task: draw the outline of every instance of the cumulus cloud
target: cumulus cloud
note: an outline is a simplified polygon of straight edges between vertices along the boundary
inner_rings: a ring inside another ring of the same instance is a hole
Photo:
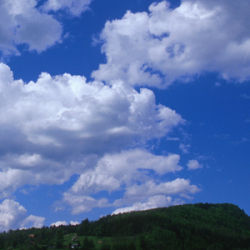
[[[111,191],[116,190],[122,186],[123,184],[128,185],[138,180],[146,179],[147,172],[151,170],[155,172],[160,175],[165,175],[163,174],[179,171],[182,169],[179,165],[180,156],[175,154],[170,155],[166,156],[157,156],[150,153],[144,150],[136,149],[134,150],[124,151],[120,153],[106,155],[98,161],[96,168],[87,172],[83,173],[75,184],[73,185],[72,190],[75,194],[80,192],[85,194],[94,193],[104,190]]]
[[[189,180],[180,178],[166,181],[166,174],[180,172],[180,156],[176,154],[156,155],[145,149],[148,141],[164,137],[184,122],[181,116],[170,108],[156,103],[155,94],[147,88],[135,89],[133,85],[145,85],[163,87],[178,79],[185,80],[206,69],[210,71],[216,70],[225,78],[237,77],[239,81],[249,78],[248,73],[240,63],[240,49],[245,50],[246,62],[248,58],[248,41],[247,30],[242,33],[241,45],[227,30],[222,29],[230,9],[219,7],[225,5],[224,1],[211,5],[201,1],[187,1],[182,2],[181,6],[173,10],[164,2],[150,5],[149,12],[135,13],[128,12],[121,20],[107,22],[101,36],[104,42],[102,50],[107,55],[107,63],[102,65],[93,74],[94,80],[88,83],[84,76],[65,74],[52,77],[49,73],[42,73],[37,80],[26,83],[22,79],[14,80],[12,71],[6,64],[0,64],[0,197],[7,197],[20,187],[25,185],[54,184],[62,184],[75,174],[80,177],[63,196],[63,202],[71,206],[73,215],[86,212],[96,207],[112,207],[117,208],[114,213],[152,208],[177,204],[199,191],[198,187],[191,184]],[[49,0],[38,9],[34,0],[17,1],[3,0],[0,4],[0,49],[4,54],[17,53],[17,45],[26,44],[30,50],[43,51],[60,40],[62,32],[62,26],[48,12],[66,10],[76,17],[88,8],[92,0],[66,1]],[[41,227],[45,218],[27,214],[26,209],[17,202],[5,199],[0,206],[0,230],[30,226]],[[221,26],[216,27],[224,32],[221,39],[214,39],[211,43],[211,48],[200,39],[206,32],[207,37],[213,37],[217,31],[210,30],[219,12],[221,16]],[[105,193],[119,192],[123,194],[121,198],[113,200],[107,195],[99,195]],[[66,225],[66,220],[51,224],[55,226]],[[208,57],[212,52],[217,56]]]
[[[194,194],[199,191],[198,187],[190,184],[189,180],[178,178],[172,181],[165,182],[160,179],[167,174],[176,172],[182,169],[179,165],[180,157],[179,155],[156,156],[142,149],[133,149],[135,150],[124,151],[120,153],[112,154],[108,154],[99,160],[95,168],[82,174],[68,192],[64,193],[64,202],[71,206],[73,214],[85,212],[95,207],[120,207],[117,212],[135,210],[139,210],[156,207],[176,204],[176,197],[188,198],[190,194]],[[110,193],[118,191],[123,193],[123,197],[114,201],[108,200],[105,194],[103,198],[97,199],[92,196],[102,191],[105,191]]]
[[[93,167],[100,158],[105,154],[119,151],[125,148],[142,145],[151,139],[163,137],[177,126],[183,123],[181,116],[166,106],[156,104],[153,92],[147,89],[136,90],[122,82],[118,82],[112,86],[108,86],[96,81],[88,83],[83,76],[74,76],[66,74],[53,77],[46,73],[42,73],[37,81],[26,83],[21,80],[14,80],[10,68],[4,64],[0,64],[0,137],[1,141],[0,150],[0,195],[5,197],[22,185],[29,184],[33,185],[42,184],[62,184],[74,174],[81,174],[89,168]],[[171,169],[178,160],[176,156],[170,156],[167,168]],[[157,170],[158,172],[165,171],[162,163]],[[158,156],[157,161],[163,160]],[[151,158],[150,154],[144,157]]]
[[[72,15],[77,16],[81,15],[83,12],[87,10],[92,0],[49,0],[44,4],[43,9],[46,11],[52,11],[65,10],[69,11]]]
[[[7,199],[0,203],[0,232],[7,231],[10,229],[14,229],[28,227],[41,227],[45,224],[44,223],[45,218],[37,216],[31,215],[27,215],[27,210],[21,205],[17,202],[12,200]]]
[[[0,3],[0,51],[4,54],[10,54],[14,53],[17,54],[18,52],[17,46],[23,44],[27,45],[29,50],[35,50],[39,52],[46,50],[49,47],[53,46],[55,43],[60,41],[62,32],[62,28],[60,23],[50,15],[47,14],[40,11],[36,8],[37,2],[36,0],[2,0]]]
[[[188,169],[190,170],[194,170],[198,169],[203,168],[203,165],[201,164],[196,160],[189,160],[187,164]]]
[[[101,34],[101,38],[103,42],[102,51],[106,56],[107,62],[100,65],[98,70],[93,72],[93,76],[97,79],[109,81],[115,79],[122,79],[133,85],[146,85],[160,87],[165,87],[177,80],[188,81],[198,74],[205,72],[217,72],[222,77],[227,80],[234,79],[240,82],[245,81],[250,79],[250,72],[248,66],[250,62],[250,25],[248,20],[250,4],[250,1],[242,1],[238,2],[225,0],[216,1],[192,0],[183,0],[178,8],[171,9],[168,2],[164,1],[150,5],[149,12],[144,12],[132,13],[128,11],[123,18],[107,22]]]

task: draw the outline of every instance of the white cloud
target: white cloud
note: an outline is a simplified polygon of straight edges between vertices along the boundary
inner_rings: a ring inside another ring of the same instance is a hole
[[[11,228],[18,228],[19,226],[22,222],[23,216],[25,216],[26,212],[26,209],[18,203],[14,201],[10,200],[4,200],[0,205],[0,231],[6,231]]]
[[[111,206],[106,198],[96,199],[90,196],[87,196],[83,194],[75,194],[71,192],[65,192],[64,195],[63,201],[72,207],[72,214],[78,214],[90,211],[91,210],[94,208],[99,207],[106,207]]]
[[[169,108],[155,103],[155,97],[152,91],[143,88],[138,91],[119,81],[114,86],[107,86],[100,82],[93,82],[87,83],[85,77],[66,74],[54,77],[46,73],[42,73],[37,82],[25,83],[21,80],[14,80],[12,72],[6,64],[0,64],[0,138],[1,142],[0,149],[0,194],[3,198],[25,184],[35,185],[40,184],[61,184],[67,180],[74,174],[79,174],[94,166],[100,157],[107,153],[118,152],[124,148],[134,147],[138,145],[142,145],[151,139],[160,138],[166,135],[174,128],[183,123],[181,116]],[[166,164],[166,168],[170,168],[179,159],[173,155]],[[165,171],[161,163],[157,171]],[[156,161],[164,161],[159,156]],[[150,154],[145,156],[150,159]]]
[[[161,207],[166,207],[175,204],[170,196],[167,197],[163,195],[156,195],[158,196],[153,196],[149,198],[146,202],[137,202],[130,206],[122,208],[117,209],[111,214],[116,214],[125,213],[133,211],[139,211],[156,208]]]
[[[43,9],[47,11],[56,11],[65,9],[65,10],[69,11],[72,15],[77,16],[81,15],[83,12],[87,10],[92,0],[49,0],[44,4]]]
[[[66,226],[68,223],[65,221],[58,221],[53,223],[49,226],[59,227],[60,226]]]
[[[201,164],[196,160],[189,160],[187,164],[188,169],[190,170],[194,170],[198,169],[203,168],[203,165]]]
[[[226,80],[235,79],[240,82],[245,81],[250,79],[250,72],[248,66],[250,62],[250,32],[249,15],[250,1],[242,1],[238,2],[225,0],[216,1],[192,0],[183,0],[178,8],[173,9],[169,8],[168,2],[153,3],[149,8],[149,12],[144,12],[132,13],[128,11],[123,18],[107,22],[101,36],[103,43],[102,52],[105,53],[107,60],[106,64],[102,64],[97,71],[93,72],[93,76],[97,79],[110,81],[116,79],[122,79],[132,85],[147,85],[161,87],[165,87],[177,80],[187,81],[198,74],[205,72],[217,72]]]
[[[31,215],[30,215],[23,221],[21,226],[23,226],[27,228],[31,228],[32,227],[36,228],[40,228],[44,226],[44,224],[45,218],[43,217]]]
[[[133,14],[128,12],[123,19],[107,23],[102,34],[104,42],[103,51],[107,56],[107,65],[101,65],[99,70],[93,73],[95,80],[87,83],[85,77],[66,74],[53,77],[47,73],[42,73],[36,82],[26,83],[22,80],[14,80],[12,71],[6,64],[0,64],[0,197],[7,197],[21,186],[44,184],[62,184],[75,174],[80,176],[69,191],[64,193],[63,201],[72,207],[72,214],[82,213],[97,207],[117,207],[117,211],[141,210],[178,203],[180,197],[185,198],[199,191],[198,187],[190,184],[189,180],[178,178],[172,181],[163,181],[165,174],[179,172],[182,168],[179,164],[180,156],[176,154],[161,156],[152,154],[143,148],[149,140],[162,138],[167,135],[176,127],[184,122],[180,115],[170,108],[156,103],[154,94],[151,90],[144,88],[137,90],[130,85],[145,84],[161,87],[165,86],[175,80],[189,77],[204,70],[206,65],[210,71],[215,69],[204,59],[207,54],[198,55],[197,51],[203,43],[198,39],[213,23],[212,18],[217,13],[217,9],[210,11],[210,6],[198,1],[196,5],[192,2],[185,1],[178,9],[170,10],[165,2],[151,5],[150,14],[145,12]],[[52,16],[41,11],[51,11],[66,10],[76,17],[86,10],[91,1],[66,1],[48,0],[43,7],[37,10],[35,0],[12,1],[5,0],[0,3],[0,49],[4,54],[17,53],[17,45],[26,44],[30,50],[42,51],[60,41],[63,27]],[[25,208],[15,201],[5,200],[0,206],[0,230],[29,226],[42,227],[45,218],[28,214]],[[105,197],[97,199],[92,195],[102,191],[110,192],[120,191],[124,193],[123,198],[112,201]],[[226,74],[231,65],[220,66],[222,56],[215,62],[217,68],[224,77],[238,77],[237,69]],[[225,60],[236,57],[240,47],[232,44]],[[241,48],[248,52],[248,43],[246,39]],[[67,225],[66,221],[58,221],[52,225]],[[194,25],[194,32],[190,34],[187,29]],[[248,79],[247,72],[240,80]],[[99,79],[107,81],[106,85]],[[166,76],[163,82],[161,75]]]
[[[7,231],[10,229],[16,229],[24,227],[42,227],[44,223],[45,218],[32,215],[27,216],[27,210],[21,205],[17,202],[12,200],[7,199],[0,203],[0,232]]]
[[[141,184],[137,184],[127,187],[125,194],[125,198],[126,198],[130,200],[145,199],[145,198],[157,195],[167,195],[165,196],[174,195],[179,195],[184,196],[187,194],[194,194],[200,191],[198,187],[194,185],[191,185],[189,180],[178,178],[174,180],[169,182],[162,182],[158,184],[153,180],[150,180],[146,182]],[[118,202],[122,202],[122,200],[120,201],[116,201]]]
[[[35,50],[39,52],[43,51],[52,46],[61,39],[62,29],[61,24],[50,15],[41,12],[36,8],[37,0],[2,0],[0,3],[0,50],[3,54],[18,53],[17,45],[26,44],[30,50]]]
[[[178,178],[169,182],[162,181],[161,178],[167,174],[176,172],[182,169],[179,165],[180,155],[156,156],[144,150],[136,149],[115,154],[107,154],[97,162],[95,169],[83,173],[71,188],[71,189],[64,193],[63,201],[72,207],[72,213],[76,214],[88,211],[95,207],[124,207],[125,211],[129,211],[133,209],[139,210],[160,206],[164,206],[176,203],[177,199],[172,197],[189,198],[190,194],[194,194],[199,191],[198,187],[190,184],[189,180]],[[110,193],[118,191],[124,193],[123,197],[114,201],[108,199],[106,195],[98,200],[93,197],[94,194],[97,194],[103,190]],[[124,211],[119,209],[116,211]],[[160,202],[160,196],[162,201]]]
[[[170,155],[166,156],[157,156],[150,153],[144,150],[138,149],[133,150],[125,151],[117,154],[110,154],[106,155],[98,161],[96,168],[93,170],[88,171],[82,174],[75,184],[72,187],[72,192],[77,193],[81,193],[86,194],[95,193],[104,190],[111,191],[119,189],[123,185],[129,185],[134,182],[138,180],[143,180],[147,179],[148,174],[146,172],[150,170],[155,172],[160,175],[163,175],[167,173],[176,172],[182,169],[179,165],[180,156],[175,154]]]
[[[77,221],[70,221],[70,223],[68,223],[65,221],[56,221],[58,222],[51,223],[50,227],[51,226],[54,227],[52,226],[56,227],[69,225],[76,226],[74,225],[78,225],[81,224]]]
[[[183,200],[193,198],[189,195],[193,195],[201,190],[195,185],[191,185],[189,180],[178,178],[172,181],[156,183],[153,179],[143,183],[132,185],[127,187],[123,198],[115,200],[113,206],[120,207],[113,212],[115,214],[139,210],[144,210],[159,207],[163,207],[185,203]]]
[[[81,223],[78,221],[70,221],[70,225],[76,226],[74,225],[79,225]]]

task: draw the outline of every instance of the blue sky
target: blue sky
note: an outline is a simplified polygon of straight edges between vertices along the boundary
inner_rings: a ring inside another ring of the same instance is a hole
[[[237,204],[250,215],[250,205],[248,197],[250,172],[249,167],[250,81],[250,37],[248,16],[249,2],[245,0],[237,2],[229,0],[214,1],[194,0],[172,1],[130,0],[126,1],[108,0],[41,0],[3,0],[0,5],[0,93],[1,97],[0,120],[0,231],[33,226],[40,227],[44,225],[77,223],[86,218],[93,220],[107,214],[196,202],[228,202]]]

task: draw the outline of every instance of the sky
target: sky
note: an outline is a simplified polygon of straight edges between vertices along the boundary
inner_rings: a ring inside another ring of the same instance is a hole
[[[95,220],[105,215],[189,203],[205,202],[218,203],[234,203],[250,215],[249,191],[250,187],[250,133],[250,27],[249,16],[250,2],[246,0],[191,0],[173,1],[130,0],[124,1],[108,0],[1,0],[0,5],[0,206],[0,232],[11,229],[80,223],[83,219]]]

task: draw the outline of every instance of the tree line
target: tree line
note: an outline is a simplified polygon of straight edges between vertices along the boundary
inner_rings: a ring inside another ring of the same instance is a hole
[[[154,250],[179,249],[250,249],[250,217],[242,210],[236,206],[231,204],[216,204],[200,203],[198,204],[183,205],[165,208],[161,208],[144,211],[127,213],[123,214],[106,216],[96,221],[83,220],[79,225],[73,225],[54,227],[44,227],[40,229],[12,230],[0,234],[0,249],[13,249],[17,250],[42,249],[74,249],[97,250]]]

